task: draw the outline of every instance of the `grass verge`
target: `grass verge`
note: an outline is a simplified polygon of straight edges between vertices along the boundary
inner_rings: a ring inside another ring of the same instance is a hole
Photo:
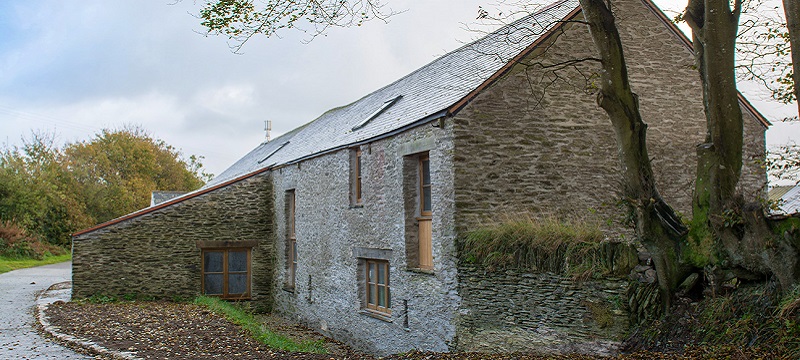
[[[71,260],[71,254],[65,254],[61,255],[49,255],[40,260],[34,259],[20,259],[16,258],[0,257],[0,273],[5,273],[14,270],[39,266],[63,262]]]
[[[268,329],[251,314],[242,309],[237,307],[230,303],[213,297],[201,296],[195,299],[194,303],[206,307],[213,312],[223,316],[228,320],[235,324],[240,326],[248,331],[254,339],[272,348],[292,352],[297,352],[318,353],[322,354],[327,352],[325,348],[323,340],[313,341],[305,341],[297,342],[281,334],[276,333]]]

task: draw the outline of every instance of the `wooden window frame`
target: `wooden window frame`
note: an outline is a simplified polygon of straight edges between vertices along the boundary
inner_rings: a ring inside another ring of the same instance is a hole
[[[296,220],[296,193],[294,189],[286,191],[286,200],[288,203],[286,207],[287,211],[286,218],[286,232],[287,240],[286,244],[287,248],[287,278],[286,287],[292,291],[296,285],[296,276],[298,263],[297,258]]]
[[[425,191],[426,187],[429,191],[432,191],[432,185],[431,187],[432,182],[425,184],[424,179],[424,162],[427,161],[428,163],[428,179],[431,180],[430,167],[430,158],[427,152],[419,156],[418,162],[419,184],[419,209],[420,217],[426,217],[428,218],[432,216],[432,204],[427,204],[430,205],[430,210],[425,210]],[[432,201],[432,192],[431,193],[431,203]]]
[[[350,148],[349,159],[350,166],[349,173],[349,177],[350,181],[349,186],[349,199],[351,208],[362,207],[363,205],[363,175],[362,156],[363,154],[360,146]]]
[[[390,269],[388,260],[372,259],[364,259],[365,291],[365,306],[366,310],[371,311],[384,316],[391,316],[391,302]],[[379,272],[377,267],[383,267],[384,273],[383,283],[381,284],[378,278],[374,283],[370,277],[370,269],[372,265],[376,266],[375,274],[377,278]],[[383,303],[387,306],[380,306],[380,295],[379,288],[383,288]],[[375,303],[371,302],[371,295],[375,293]]]
[[[205,248],[201,249],[201,268],[202,272],[201,279],[201,293],[207,296],[218,297],[224,299],[246,300],[251,298],[251,281],[252,267],[251,248],[247,247],[242,248],[236,247],[234,248]],[[234,274],[240,274],[243,272],[230,272],[228,266],[228,252],[246,252],[246,270],[244,273],[246,276],[246,289],[245,293],[239,294],[228,294],[229,282],[229,275]],[[205,279],[207,274],[223,274],[223,294],[205,294]],[[209,252],[221,252],[223,256],[222,272],[207,272],[205,264],[205,254]]]
[[[362,156],[362,151],[360,147],[356,147],[354,155],[355,156],[354,163],[354,205],[362,205],[363,201],[362,194],[362,162],[361,164]]]

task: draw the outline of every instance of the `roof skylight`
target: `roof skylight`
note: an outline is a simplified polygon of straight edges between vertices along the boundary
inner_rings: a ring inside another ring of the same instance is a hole
[[[261,164],[284,147],[290,143],[290,141],[286,141],[280,145],[266,156],[262,159],[258,161],[258,164]]]
[[[350,130],[355,131],[365,126],[372,120],[377,117],[390,107],[396,103],[403,95],[399,95],[389,100],[385,101],[381,107],[370,115]]]

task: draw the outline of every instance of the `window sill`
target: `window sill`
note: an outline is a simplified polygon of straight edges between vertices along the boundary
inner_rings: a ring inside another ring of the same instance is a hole
[[[367,309],[363,309],[359,311],[360,314],[380,320],[387,322],[392,323],[393,321],[391,317],[391,314],[387,314],[374,311]]]
[[[351,209],[359,209],[364,207],[363,203],[359,204],[353,204],[348,207]]]
[[[295,294],[295,288],[287,286],[283,286],[285,287],[282,287],[282,290],[289,293],[294,294]]]
[[[203,296],[210,297],[219,298],[217,299],[228,301],[249,301],[253,299],[250,295],[246,296],[227,296],[208,294],[203,294]]]
[[[435,275],[435,271],[434,270],[410,267],[406,269],[407,271],[415,273],[431,275]]]

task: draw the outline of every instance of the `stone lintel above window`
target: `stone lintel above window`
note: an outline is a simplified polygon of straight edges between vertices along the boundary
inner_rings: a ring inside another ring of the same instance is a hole
[[[369,259],[386,260],[391,260],[392,249],[365,248],[361,247],[353,247],[353,253],[355,258]]]
[[[196,247],[200,249],[223,248],[252,248],[258,245],[258,240],[239,240],[219,241],[215,241],[197,240],[196,243]]]
[[[407,142],[399,145],[398,150],[398,156],[406,156],[424,152],[433,150],[436,146],[434,137],[426,137],[423,138]]]

